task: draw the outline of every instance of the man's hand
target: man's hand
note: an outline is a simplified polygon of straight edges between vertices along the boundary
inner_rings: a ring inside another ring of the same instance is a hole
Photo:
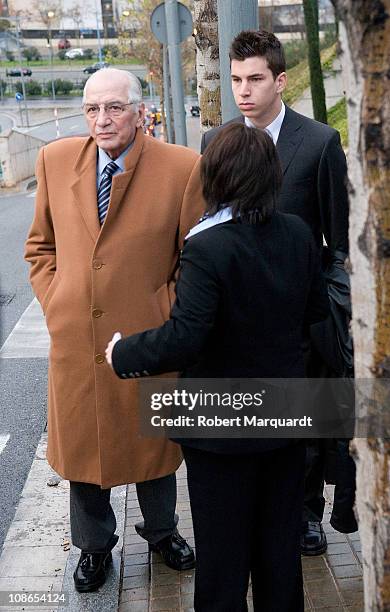
[[[122,336],[120,332],[115,332],[112,338],[108,344],[105,350],[106,358],[107,363],[112,367],[112,353],[114,345],[122,338]]]

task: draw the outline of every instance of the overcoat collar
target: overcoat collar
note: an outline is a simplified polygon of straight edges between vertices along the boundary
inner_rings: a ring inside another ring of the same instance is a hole
[[[128,186],[132,178],[141,155],[144,144],[144,136],[142,128],[138,128],[136,134],[134,145],[125,158],[125,171],[113,177],[109,209],[102,229],[99,223],[97,211],[96,169],[97,159],[97,147],[95,142],[91,137],[87,139],[80,152],[74,165],[74,171],[77,176],[71,187],[75,200],[88,231],[94,244],[96,243],[100,233],[109,223],[119,205]]]

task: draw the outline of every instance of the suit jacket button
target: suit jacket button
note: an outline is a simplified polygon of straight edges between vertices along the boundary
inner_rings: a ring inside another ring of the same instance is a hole
[[[102,262],[96,259],[94,260],[93,261],[93,269],[97,270],[102,268],[103,264]]]
[[[95,356],[95,362],[99,364],[100,364],[104,363],[105,359],[105,358],[102,354],[98,354],[96,355]]]
[[[94,318],[98,318],[102,316],[103,315],[103,311],[97,308],[92,310],[92,315]]]

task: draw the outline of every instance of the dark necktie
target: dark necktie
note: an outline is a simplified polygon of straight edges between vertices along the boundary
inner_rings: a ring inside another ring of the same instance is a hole
[[[97,195],[98,215],[101,226],[104,221],[108,208],[109,204],[112,181],[112,176],[119,167],[116,163],[112,161],[107,164],[102,174],[102,178],[99,187]]]

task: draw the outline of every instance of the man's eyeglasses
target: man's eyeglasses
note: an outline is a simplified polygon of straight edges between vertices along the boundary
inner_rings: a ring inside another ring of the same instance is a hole
[[[84,104],[83,109],[88,119],[89,118],[96,118],[98,115],[101,107],[103,107],[106,114],[111,118],[117,118],[121,116],[125,110],[127,106],[130,106],[136,102],[131,102],[123,104],[116,102],[101,104],[100,105],[94,104]]]

